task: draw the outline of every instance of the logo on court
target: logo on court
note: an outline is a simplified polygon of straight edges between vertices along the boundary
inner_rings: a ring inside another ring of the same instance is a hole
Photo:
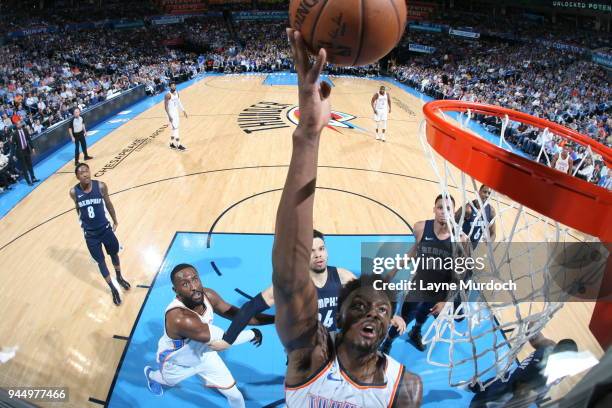
[[[331,111],[331,119],[326,127],[335,131],[341,133],[339,129],[353,129],[362,131],[366,130],[350,122],[357,117],[347,113],[336,111]],[[287,112],[287,117],[289,121],[296,125],[299,123],[300,112],[299,111],[299,107],[295,106]]]

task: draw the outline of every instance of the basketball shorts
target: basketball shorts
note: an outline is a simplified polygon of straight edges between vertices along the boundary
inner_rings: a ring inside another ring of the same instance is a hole
[[[163,378],[167,385],[173,386],[194,375],[197,375],[202,378],[206,386],[210,388],[220,388],[224,389],[232,387],[235,383],[233,376],[219,355],[216,351],[207,351],[202,354],[198,364],[188,366],[177,364],[176,360],[171,355],[160,364],[160,371]]]
[[[388,115],[388,110],[384,109],[377,109],[375,115],[374,114],[374,119],[376,122],[383,121],[387,121]]]
[[[178,129],[179,127],[179,114],[178,113],[169,115],[170,117],[170,123],[173,129]]]
[[[117,238],[109,224],[106,228],[99,232],[86,232],[85,235],[86,244],[91,255],[96,262],[100,263],[104,261],[104,254],[102,250],[102,245],[106,250],[107,254],[111,255],[119,252],[120,245]]]

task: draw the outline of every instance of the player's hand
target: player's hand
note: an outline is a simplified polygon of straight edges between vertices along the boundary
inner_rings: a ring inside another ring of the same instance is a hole
[[[208,343],[209,350],[210,349],[214,351],[223,351],[227,349],[232,346],[230,344],[223,340],[215,340]]]
[[[298,78],[298,91],[299,99],[300,119],[298,127],[303,129],[307,129],[310,134],[316,134],[318,137],[323,128],[328,124],[331,112],[329,98],[331,91],[330,85],[324,81],[319,81],[319,77],[326,63],[327,57],[325,49],[320,49],[316,58],[314,64],[311,63],[305,43],[300,32],[296,30],[288,28],[286,31],[292,52],[296,71]]]
[[[439,316],[437,315],[441,312],[445,305],[445,302],[438,302],[430,309],[430,313],[434,316]]]
[[[186,111],[183,111],[185,119],[186,118],[188,118],[188,115]]]
[[[118,222],[114,222],[113,225],[112,229],[114,233],[116,231],[118,226]]]
[[[404,320],[401,316],[395,314],[391,320],[391,325],[393,325],[397,330],[399,334],[400,335],[401,335],[405,332],[406,328],[406,324]]]
[[[255,329],[250,329],[254,332],[255,336],[250,342],[257,347],[259,347],[262,343],[263,339],[263,335],[261,331],[259,329],[253,328]]]

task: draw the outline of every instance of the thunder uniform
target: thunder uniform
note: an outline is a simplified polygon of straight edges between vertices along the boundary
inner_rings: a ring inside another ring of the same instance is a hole
[[[328,331],[332,332],[337,330],[336,320],[338,297],[342,287],[340,277],[337,268],[332,266],[327,266],[328,276],[325,285],[321,288],[317,287],[318,307],[319,312],[318,313],[319,320]]]
[[[197,374],[204,380],[207,387],[216,388],[228,388],[234,385],[235,381],[229,370],[216,351],[209,350],[207,344],[186,338],[177,340],[169,337],[166,331],[166,323],[164,323],[164,332],[158,343],[157,361],[160,367],[159,371],[164,385],[173,386],[190,377]],[[204,314],[200,315],[187,307],[179,300],[175,298],[168,306],[165,311],[165,316],[171,310],[178,308],[186,309],[193,313],[205,324],[212,325],[213,319],[213,307],[203,293],[205,309]],[[153,372],[151,378],[159,379],[157,372]]]
[[[170,122],[173,129],[176,130],[179,128],[179,108],[182,107],[178,93],[178,91],[174,92],[170,92],[170,98],[168,102],[168,113],[170,118]]]
[[[377,98],[374,104],[375,112],[374,119],[376,122],[383,121],[387,122],[389,107],[388,98],[388,94],[386,91],[382,96],[379,92]]]
[[[560,154],[555,164],[555,169],[567,174],[569,169],[569,162],[570,158],[569,153],[565,159],[565,160],[562,159]]]
[[[99,263],[104,263],[104,255],[102,249],[102,244],[109,255],[117,254],[120,248],[119,243],[105,214],[105,206],[103,196],[100,190],[100,183],[96,180],[92,180],[92,190],[88,193],[84,192],[79,183],[74,187],[77,205],[79,209],[79,216],[88,249],[94,260]]]
[[[360,383],[352,379],[348,373],[344,371],[336,355],[323,367],[303,383],[291,386],[285,385],[285,399],[288,408],[336,407],[349,408],[383,408],[396,406],[397,394],[405,370],[404,366],[389,356],[385,354],[386,363],[383,382],[368,384]],[[334,349],[335,334],[329,334],[330,350]]]

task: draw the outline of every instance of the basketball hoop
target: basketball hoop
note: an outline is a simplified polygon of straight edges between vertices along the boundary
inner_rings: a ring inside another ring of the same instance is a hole
[[[612,192],[570,174],[566,174],[538,162],[541,158],[550,164],[550,159],[542,144],[536,161],[519,155],[507,140],[508,126],[520,123],[533,127],[549,140],[561,139],[584,148],[585,155],[599,160],[612,169],[612,150],[564,126],[523,113],[492,105],[450,100],[428,102],[423,108],[425,118],[420,127],[420,141],[436,175],[441,193],[458,197],[457,204],[476,201],[475,219],[481,222],[483,239],[477,248],[486,252],[486,277],[496,280],[507,278],[522,282],[527,294],[521,297],[511,292],[493,301],[485,296],[461,290],[457,293],[463,303],[457,308],[449,301],[422,338],[428,345],[428,363],[449,368],[449,384],[453,386],[469,383],[485,387],[497,379],[505,378],[523,345],[540,332],[553,315],[563,306],[565,300],[576,295],[586,285],[596,285],[602,279],[608,254],[603,246],[596,247],[603,255],[603,264],[590,262],[588,271],[582,267],[574,276],[579,278],[555,291],[558,276],[554,275],[553,268],[559,253],[567,257],[568,244],[579,239],[573,235],[572,228],[588,235],[579,241],[599,243],[612,241]],[[493,143],[480,136],[471,121],[474,114],[492,117],[501,122],[499,140]],[[445,209],[452,241],[460,242],[465,214],[465,205],[459,220]],[[483,202],[478,193],[477,181],[491,188],[492,194]],[[489,206],[495,209],[495,216],[489,220],[485,210]],[[490,239],[490,226],[495,226],[497,236],[494,243]],[[456,348],[461,343],[467,346],[468,351]],[[440,361],[440,354],[448,355],[448,360]],[[486,355],[489,362],[493,359],[494,364],[483,364]],[[544,254],[537,242],[544,243]],[[458,323],[462,316],[467,323]]]

